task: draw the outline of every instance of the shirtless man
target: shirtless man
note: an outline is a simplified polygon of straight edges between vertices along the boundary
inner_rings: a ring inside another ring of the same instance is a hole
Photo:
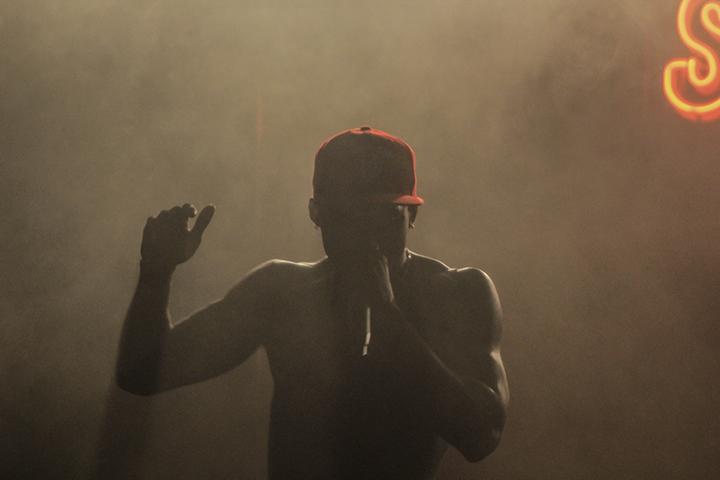
[[[448,444],[457,448],[469,462],[478,462],[496,449],[503,429],[508,391],[499,349],[502,310],[489,275],[476,268],[456,269],[406,249],[406,237],[424,200],[416,195],[415,154],[405,142],[379,130],[365,127],[343,131],[322,144],[316,156],[310,217],[321,230],[326,257],[312,264],[273,260],[256,267],[222,298],[176,324],[170,318],[167,310],[171,276],[176,266],[192,257],[216,209],[207,205],[189,230],[187,221],[197,213],[191,204],[175,207],[148,219],[143,234],[139,282],[123,328],[116,375],[120,387],[135,394],[150,395],[215,377],[245,361],[260,345],[266,349],[274,382],[269,441],[269,476],[271,480],[339,479],[432,479]]]

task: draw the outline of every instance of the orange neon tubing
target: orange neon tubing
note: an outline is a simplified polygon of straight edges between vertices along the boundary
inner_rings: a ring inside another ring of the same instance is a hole
[[[691,120],[711,121],[720,117],[720,97],[705,103],[700,103],[687,100],[681,92],[681,85],[687,83],[695,89],[700,95],[707,96],[718,92],[720,85],[719,61],[717,53],[711,48],[696,37],[692,30],[692,20],[701,5],[700,14],[700,21],[703,28],[716,40],[720,43],[720,0],[682,0],[677,14],[677,28],[679,37],[684,44],[694,55],[688,58],[676,58],[669,61],[664,70],[663,77],[663,90],[668,100],[680,115]]]

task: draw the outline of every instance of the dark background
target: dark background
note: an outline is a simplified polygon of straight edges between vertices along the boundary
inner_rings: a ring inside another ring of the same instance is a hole
[[[501,448],[481,464],[467,464],[455,450],[446,455],[440,479],[694,479],[720,476],[720,357],[717,352],[720,273],[720,124],[695,124],[678,117],[661,94],[661,72],[666,60],[688,54],[674,32],[678,0],[418,1],[229,1],[49,0],[4,3],[0,9],[0,192],[3,208],[0,301],[0,477],[5,478],[90,478],[100,463],[121,478],[264,478],[268,405],[272,383],[262,351],[238,369],[214,380],[146,400],[113,389],[111,376],[121,324],[137,278],[140,237],[145,218],[177,203],[215,204],[219,208],[196,257],[177,270],[170,307],[176,320],[224,294],[248,269],[270,258],[313,260],[322,256],[319,234],[306,216],[314,151],[324,138],[344,128],[368,124],[404,137],[418,154],[419,193],[426,198],[410,240],[413,249],[454,266],[476,265],[494,278],[505,310],[503,350],[511,392],[509,420]]]

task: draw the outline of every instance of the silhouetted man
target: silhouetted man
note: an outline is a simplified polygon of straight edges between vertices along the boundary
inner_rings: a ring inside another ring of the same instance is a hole
[[[135,394],[148,395],[212,378],[244,362],[261,344],[266,349],[274,382],[269,441],[269,475],[271,479],[432,479],[449,442],[471,462],[479,461],[496,449],[503,429],[508,392],[499,350],[501,309],[493,283],[483,271],[473,268],[455,269],[406,249],[406,236],[423,201],[416,193],[415,153],[404,141],[376,129],[364,127],[343,131],[323,143],[316,155],[310,218],[321,230],[326,257],[312,264],[273,260],[256,267],[222,298],[175,325],[167,312],[171,276],[176,266],[192,257],[215,211],[208,205],[200,213],[191,231],[187,221],[196,214],[192,205],[177,206],[148,219],[143,234],[139,282],[124,325],[116,378],[120,387]]]

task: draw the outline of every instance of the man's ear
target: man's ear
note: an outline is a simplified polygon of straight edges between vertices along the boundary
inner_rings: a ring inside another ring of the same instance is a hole
[[[308,209],[310,218],[317,227],[321,227],[320,216],[320,209],[318,204],[313,198],[309,198]]]

